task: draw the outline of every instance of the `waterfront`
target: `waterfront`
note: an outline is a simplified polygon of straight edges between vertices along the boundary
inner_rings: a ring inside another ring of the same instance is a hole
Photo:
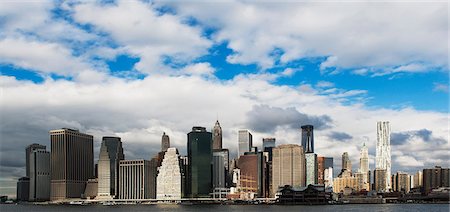
[[[260,212],[273,211],[362,211],[399,212],[397,211],[403,212],[423,211],[432,212],[450,211],[450,204],[370,204],[326,205],[309,206],[293,205],[165,205],[161,204],[157,205],[122,205],[110,206],[96,205],[82,206],[60,205],[42,205],[2,204],[0,207],[0,211],[4,212],[11,211],[31,211],[44,212],[63,211],[67,212],[76,211],[83,211],[87,212],[94,211],[127,211],[129,212],[142,211],[213,211],[217,212],[224,211],[256,211]]]

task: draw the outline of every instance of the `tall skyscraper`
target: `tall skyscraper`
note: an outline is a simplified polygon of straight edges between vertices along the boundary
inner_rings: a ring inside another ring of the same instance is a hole
[[[363,146],[360,151],[360,165],[359,172],[362,173],[362,180],[364,184],[370,184],[369,173],[370,169],[369,168],[369,162],[368,149],[364,142]],[[370,188],[370,186],[367,187]]]
[[[93,178],[94,174],[93,139],[92,135],[81,133],[77,130],[64,128],[50,131],[51,147],[51,200],[54,200],[70,198],[80,198],[84,192],[88,179]]]
[[[342,168],[343,170],[347,170],[351,172],[352,170],[352,166],[351,161],[349,157],[348,152],[344,152],[342,155]]]
[[[160,167],[159,172],[157,178],[157,199],[166,200],[181,199],[182,193],[182,179],[178,152],[176,148],[168,148],[165,153],[164,158]]]
[[[272,183],[271,196],[273,197],[277,191],[280,186],[288,185],[297,186],[305,186],[306,179],[305,170],[305,154],[303,149],[301,146],[293,144],[286,144],[273,148],[272,174]]]
[[[213,188],[226,188],[228,187],[229,179],[229,153],[228,149],[223,149],[221,150],[214,150],[213,153]]]
[[[275,146],[276,148],[276,139],[274,138],[263,138],[263,151],[268,153],[268,161],[272,161],[272,150]]]
[[[247,130],[239,130],[238,133],[238,144],[239,146],[238,151],[238,156],[244,155],[245,152],[249,152],[251,149],[253,145],[252,142],[252,134]]]
[[[302,132],[302,146],[304,150],[305,153],[313,153],[314,151],[314,140],[313,129],[313,125],[303,125],[305,126],[301,126]]]
[[[29,177],[30,175],[30,163],[29,165],[30,159],[30,155],[34,150],[41,149],[45,150],[46,148],[46,146],[35,143],[32,144],[28,146],[27,147],[25,152],[26,156],[26,176]]]
[[[99,159],[98,166],[98,193],[97,198],[112,198],[117,197],[118,191],[118,182],[119,178],[118,173],[119,165],[119,161],[125,159],[124,157],[121,139],[120,137],[102,137],[102,143],[100,149]]]
[[[50,153],[44,149],[34,149],[30,154],[30,160],[29,165],[30,163],[30,178],[29,201],[46,201],[50,200],[50,183],[51,179],[50,172],[51,174],[50,167]]]
[[[165,132],[163,132],[161,143],[161,151],[163,152],[167,151],[168,148],[170,148],[170,139],[168,135],[167,136]]]
[[[189,166],[188,167],[188,174],[187,178],[188,186],[187,191],[188,197],[194,198],[203,197],[208,197],[212,190],[212,133],[206,131],[206,128],[202,127],[193,127],[191,132],[187,134],[188,140],[187,145]]]
[[[121,160],[119,163],[119,184],[118,195],[119,199],[146,199],[150,198],[150,191],[151,193],[150,184],[151,171],[150,168],[150,161],[146,160]]]
[[[222,130],[219,121],[217,120],[214,126],[212,131],[213,139],[213,150],[221,150],[222,148]]]
[[[306,185],[314,184],[318,184],[318,167],[317,154],[313,153],[305,153],[306,169]]]
[[[386,186],[385,191],[389,191],[391,188],[391,158],[390,135],[390,131],[391,131],[390,127],[389,122],[385,121],[379,121],[381,122],[377,122],[377,135],[376,158],[376,168],[378,169],[382,169],[386,170]]]
[[[238,160],[238,165],[240,170],[240,174],[241,190],[243,190],[243,192],[250,193],[258,193],[259,186],[258,181],[258,157],[256,153],[248,153],[240,156]]]

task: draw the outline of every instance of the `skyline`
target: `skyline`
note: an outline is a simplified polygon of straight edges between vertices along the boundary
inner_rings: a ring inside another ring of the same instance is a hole
[[[275,137],[277,144],[301,144],[301,125],[314,124],[314,149],[317,154],[335,158],[335,170],[339,170],[341,153],[348,152],[354,168],[359,160],[359,151],[364,142],[368,148],[370,169],[375,168],[376,121],[386,120],[391,122],[391,141],[392,173],[399,171],[411,172],[436,165],[450,166],[448,74],[448,19],[447,2],[421,3],[331,3],[292,2],[275,4],[268,2],[261,4],[240,1],[224,2],[217,6],[208,2],[200,3],[122,1],[105,3],[93,2],[10,2],[0,3],[0,82],[1,86],[0,157],[0,193],[15,193],[15,181],[25,174],[24,150],[27,145],[37,143],[50,147],[49,130],[63,127],[74,128],[94,136],[94,159],[97,163],[102,136],[121,136],[126,159],[149,159],[160,150],[161,135],[165,132],[170,136],[171,146],[177,147],[182,155],[186,152],[186,135],[193,126],[204,126],[210,133],[217,118],[223,130],[222,148],[229,148],[231,156],[237,156],[238,129],[250,129],[254,146],[262,147],[262,138]]]

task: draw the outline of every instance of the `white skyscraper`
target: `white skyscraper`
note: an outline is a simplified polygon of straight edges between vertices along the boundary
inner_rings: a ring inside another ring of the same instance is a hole
[[[118,174],[119,170],[119,161],[124,159],[124,157],[121,139],[120,137],[102,137],[102,143],[100,149],[99,159],[98,164],[98,193],[97,198],[104,199],[111,199],[117,197],[118,193],[118,183],[119,178]]]
[[[382,169],[386,170],[386,186],[385,191],[389,191],[392,188],[391,183],[391,158],[390,135],[390,127],[389,122],[385,121],[379,121],[381,122],[377,122],[377,135],[376,158],[376,168],[378,169]]]
[[[176,148],[168,148],[161,165],[159,168],[159,172],[157,178],[157,199],[167,200],[174,199],[181,199],[181,176],[179,158]]]
[[[333,187],[333,168],[331,167],[324,169],[324,182],[325,188],[328,188]]]
[[[363,182],[365,183],[369,183],[368,175],[369,169],[369,162],[368,149],[364,142],[363,146],[360,151],[360,165],[359,172],[363,174]]]

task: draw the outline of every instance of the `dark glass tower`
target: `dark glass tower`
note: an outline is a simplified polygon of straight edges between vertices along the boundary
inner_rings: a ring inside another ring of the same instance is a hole
[[[163,152],[167,151],[168,148],[170,148],[170,140],[169,136],[164,133],[166,132],[163,132],[161,144],[161,151]]]
[[[302,132],[302,146],[306,154],[307,153],[313,153],[314,151],[314,141],[313,130],[313,126],[311,125],[303,125],[305,126],[301,126]]]
[[[208,197],[212,190],[212,133],[206,131],[206,128],[202,127],[193,127],[191,132],[188,135],[188,140],[187,145],[189,166],[188,167],[187,182],[187,186],[186,191],[187,197],[195,198],[202,197]]]

